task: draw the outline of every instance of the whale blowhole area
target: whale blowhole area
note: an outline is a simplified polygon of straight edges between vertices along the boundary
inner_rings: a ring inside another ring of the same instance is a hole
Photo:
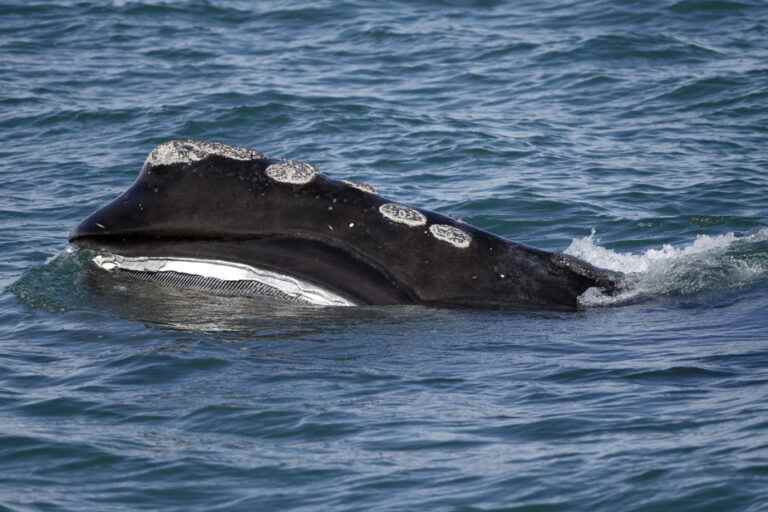
[[[253,149],[227,145],[222,143],[187,139],[185,140],[173,140],[160,144],[150,152],[145,162],[145,167],[151,167],[164,165],[185,164],[196,162],[212,155],[244,161],[266,159],[265,155]]]

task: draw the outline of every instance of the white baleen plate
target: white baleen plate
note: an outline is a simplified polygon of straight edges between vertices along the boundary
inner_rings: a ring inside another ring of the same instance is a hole
[[[295,184],[306,184],[312,181],[318,172],[317,168],[310,164],[302,161],[290,160],[270,165],[266,170],[266,174],[272,179],[280,183]]]
[[[174,272],[213,278],[225,281],[256,281],[272,287],[290,296],[315,305],[334,306],[355,306],[352,302],[332,292],[305,281],[289,276],[239,263],[216,260],[210,260],[187,258],[126,257],[118,255],[98,255],[92,259],[95,265],[109,272],[116,269],[141,272]]]
[[[145,166],[170,165],[178,163],[192,163],[203,159],[211,155],[215,155],[238,160],[250,160],[266,158],[263,154],[252,149],[231,146],[220,143],[192,140],[172,140],[159,145],[147,157]]]
[[[429,229],[431,234],[438,239],[449,243],[459,248],[468,248],[472,239],[470,235],[464,231],[451,225],[437,224],[432,224]]]
[[[394,203],[387,203],[380,206],[379,209],[380,213],[386,218],[392,221],[414,227],[425,225],[427,220],[423,214],[414,208]]]

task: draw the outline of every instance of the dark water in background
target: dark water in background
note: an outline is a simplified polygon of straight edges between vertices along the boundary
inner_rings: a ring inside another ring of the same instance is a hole
[[[768,10],[763,0],[562,1],[317,2],[308,7],[278,2],[49,2],[5,0],[0,3],[0,389],[0,509],[6,510],[714,510],[768,510]],[[65,252],[67,232],[83,217],[127,187],[153,145],[174,137],[195,137],[254,147],[271,156],[306,159],[331,175],[369,181],[390,198],[447,213],[521,242],[578,255],[602,266],[634,273],[635,285],[624,306],[590,307],[576,314],[446,311],[421,308],[267,309],[252,302],[156,288],[139,292],[89,284],[81,255]]]

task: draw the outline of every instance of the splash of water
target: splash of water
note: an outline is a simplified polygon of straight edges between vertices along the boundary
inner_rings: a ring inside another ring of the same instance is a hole
[[[699,235],[691,244],[679,247],[668,244],[639,253],[623,253],[600,246],[593,231],[589,236],[573,240],[564,252],[582,259],[598,267],[625,273],[622,292],[608,296],[595,289],[589,289],[579,299],[581,304],[587,306],[598,306],[622,304],[654,296],[671,295],[687,295],[712,290],[747,286],[768,277],[768,227],[747,235],[740,235],[733,232],[717,236]]]

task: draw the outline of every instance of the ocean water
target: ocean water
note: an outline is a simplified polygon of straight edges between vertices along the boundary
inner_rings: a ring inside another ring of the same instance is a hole
[[[155,1],[76,2],[3,0],[0,4],[0,444],[0,510],[116,510],[723,511],[768,511],[768,4],[762,0],[663,0],[343,2]],[[182,136],[254,147],[272,157],[305,159],[335,177],[370,181],[387,198],[445,213],[530,246],[572,254],[629,275],[632,286],[617,298],[586,294],[577,313],[446,310],[419,307],[265,308],[256,301],[164,288],[115,287],[89,280],[84,255],[67,248],[67,234],[82,218],[129,186],[153,145]]]

